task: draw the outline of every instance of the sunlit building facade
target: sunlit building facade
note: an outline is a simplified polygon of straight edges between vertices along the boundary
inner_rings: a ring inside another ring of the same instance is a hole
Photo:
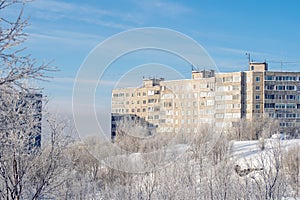
[[[300,117],[300,72],[276,72],[268,71],[268,67],[267,63],[249,63],[249,70],[241,72],[217,73],[213,70],[193,71],[191,79],[171,80],[166,81],[163,79],[154,78],[144,79],[142,87],[134,88],[121,88],[112,90],[112,138],[116,134],[118,123],[123,116],[129,117],[133,120],[140,119],[147,123],[147,126],[154,127],[157,132],[179,132],[186,133],[197,132],[200,126],[204,124],[210,124],[217,128],[232,127],[242,118],[249,120],[254,118],[268,116],[279,120],[281,129],[283,132],[289,128],[299,127]]]

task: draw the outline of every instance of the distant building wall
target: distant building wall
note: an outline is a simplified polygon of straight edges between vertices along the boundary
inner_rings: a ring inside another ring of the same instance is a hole
[[[281,131],[286,131],[292,127],[299,127],[300,117],[300,72],[269,72],[267,63],[258,63],[250,62],[248,71],[241,72],[221,73],[216,73],[212,70],[192,71],[192,78],[188,79],[165,81],[162,79],[147,79],[143,80],[143,86],[139,88],[130,88],[116,89],[112,91],[112,114],[133,114],[142,118],[157,127],[158,132],[182,132],[186,133],[198,131],[198,128],[202,123],[213,124],[217,127],[230,127],[236,122],[243,118],[250,120],[267,115],[280,121]]]

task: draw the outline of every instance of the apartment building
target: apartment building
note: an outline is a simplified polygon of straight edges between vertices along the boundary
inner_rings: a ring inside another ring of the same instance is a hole
[[[144,79],[142,87],[136,88],[126,88],[114,89],[112,92],[112,139],[116,134],[118,123],[125,118],[129,118],[142,124],[148,127],[154,128],[158,132],[180,132],[184,133],[197,132],[200,126],[204,124],[212,124],[218,128],[231,127],[242,118],[250,120],[257,117],[269,116],[278,119],[280,123],[281,131],[283,132],[291,128],[300,127],[300,72],[276,72],[268,71],[268,67],[267,63],[255,63],[249,63],[249,70],[242,72],[216,73],[212,70],[192,71],[192,79],[170,80],[166,81],[162,78],[154,78]]]

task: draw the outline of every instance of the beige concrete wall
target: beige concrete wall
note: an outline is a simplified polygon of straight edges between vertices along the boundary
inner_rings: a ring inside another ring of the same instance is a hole
[[[157,126],[161,132],[196,132],[200,126],[206,123],[213,123],[217,126],[224,127],[229,127],[235,122],[240,120],[243,116],[250,120],[270,113],[276,113],[276,108],[265,108],[265,103],[284,104],[294,104],[297,108],[281,110],[296,114],[295,118],[281,119],[284,122],[300,123],[300,109],[298,108],[300,103],[300,72],[272,72],[266,71],[267,67],[266,63],[250,63],[249,71],[242,72],[220,73],[215,74],[213,71],[192,72],[192,79],[187,79],[168,81],[161,79],[145,79],[141,88],[132,88],[116,89],[112,91],[112,113],[127,114],[134,114]],[[295,90],[291,91],[283,90],[272,91],[265,88],[273,86],[294,86]],[[279,98],[279,95],[291,98],[295,95],[295,99],[265,99],[266,94],[274,94]],[[276,80],[276,77],[295,77],[295,80]],[[274,80],[266,80],[271,77],[275,77]]]

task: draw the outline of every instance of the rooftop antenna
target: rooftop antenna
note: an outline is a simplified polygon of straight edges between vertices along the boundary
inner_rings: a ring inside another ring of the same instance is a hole
[[[250,53],[246,52],[245,54],[248,58],[248,64],[250,64],[251,57]]]

